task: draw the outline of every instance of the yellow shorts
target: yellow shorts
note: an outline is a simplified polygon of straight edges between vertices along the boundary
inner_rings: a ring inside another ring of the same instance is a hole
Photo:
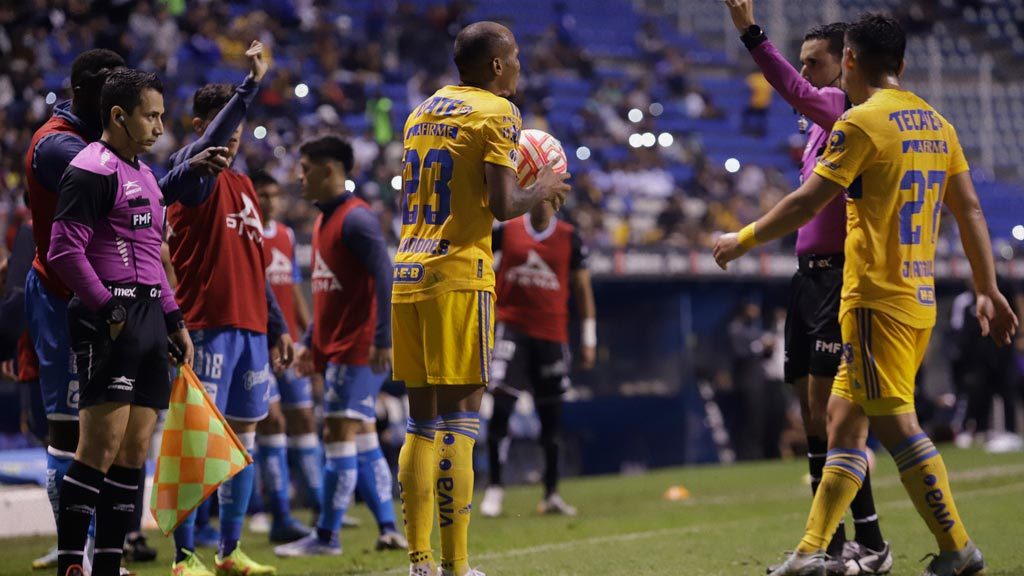
[[[427,385],[441,385],[488,384],[494,331],[493,314],[493,293],[486,291],[451,291],[425,301],[392,304],[393,353],[393,378],[413,388]]]
[[[832,388],[832,394],[859,404],[868,416],[897,415],[914,411],[915,377],[928,345],[932,329],[920,329],[907,326],[878,311],[865,308],[853,308],[840,319],[843,344],[842,360]]]

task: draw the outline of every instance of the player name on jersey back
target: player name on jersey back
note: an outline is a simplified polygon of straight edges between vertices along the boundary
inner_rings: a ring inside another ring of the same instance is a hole
[[[880,90],[862,104],[851,109],[836,123],[830,136],[828,148],[815,169],[818,175],[847,188],[848,226],[841,315],[856,307],[877,309],[910,326],[926,329],[935,323],[934,256],[939,230],[942,202],[949,177],[969,170],[954,127],[925,101],[908,91]]]
[[[494,290],[493,258],[490,244],[493,216],[489,210],[484,171],[485,162],[515,170],[521,119],[518,109],[506,99],[484,90],[467,86],[446,86],[420,104],[409,116],[404,127],[404,158],[402,200],[402,231],[394,263],[393,286],[394,302],[410,302],[429,299],[453,290]]]

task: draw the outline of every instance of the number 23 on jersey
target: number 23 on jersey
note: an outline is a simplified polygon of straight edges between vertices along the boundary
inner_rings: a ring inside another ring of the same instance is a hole
[[[432,226],[442,225],[451,214],[451,192],[449,184],[453,176],[454,164],[450,151],[439,148],[429,149],[422,161],[419,152],[415,149],[406,149],[404,161],[404,182],[402,207],[403,213],[403,225],[416,225],[420,222]]]

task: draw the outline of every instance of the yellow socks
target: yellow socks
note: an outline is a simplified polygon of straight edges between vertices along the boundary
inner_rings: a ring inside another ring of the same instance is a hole
[[[908,439],[894,450],[894,458],[899,469],[902,482],[920,516],[924,519],[935,538],[941,551],[959,551],[967,545],[969,538],[957,510],[949,484],[948,474],[942,458],[926,434],[920,433]]]
[[[442,565],[445,570],[460,574],[468,570],[468,539],[474,479],[473,464],[473,448],[479,432],[479,414],[474,412],[462,412],[441,415],[435,440],[436,456],[436,496],[441,537]]]
[[[806,526],[804,536],[797,548],[798,552],[809,553],[824,550],[861,486],[867,470],[867,459],[864,451],[849,449],[833,449],[828,451],[821,482],[816,492]]]
[[[407,431],[404,444],[400,451],[398,477],[406,535],[409,545],[409,557],[412,564],[427,562],[433,563],[431,543],[431,533],[434,521],[434,491],[436,458],[434,445],[436,420],[415,421],[410,418],[407,425]]]

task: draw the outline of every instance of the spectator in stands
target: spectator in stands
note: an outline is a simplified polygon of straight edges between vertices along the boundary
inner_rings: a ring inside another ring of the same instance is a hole
[[[683,226],[686,217],[684,211],[681,194],[673,194],[668,200],[664,208],[657,218],[657,240],[663,244],[675,247],[684,247],[688,244],[687,239],[683,232]]]
[[[774,92],[771,86],[760,71],[753,71],[746,77],[747,85],[751,92],[750,100],[743,114],[742,125],[744,132],[763,138],[767,133],[767,115]]]
[[[687,59],[677,50],[671,47],[665,51],[665,59],[656,64],[655,69],[669,91],[670,95],[675,99],[681,99],[686,96],[690,88],[691,83],[688,76],[688,68]]]

